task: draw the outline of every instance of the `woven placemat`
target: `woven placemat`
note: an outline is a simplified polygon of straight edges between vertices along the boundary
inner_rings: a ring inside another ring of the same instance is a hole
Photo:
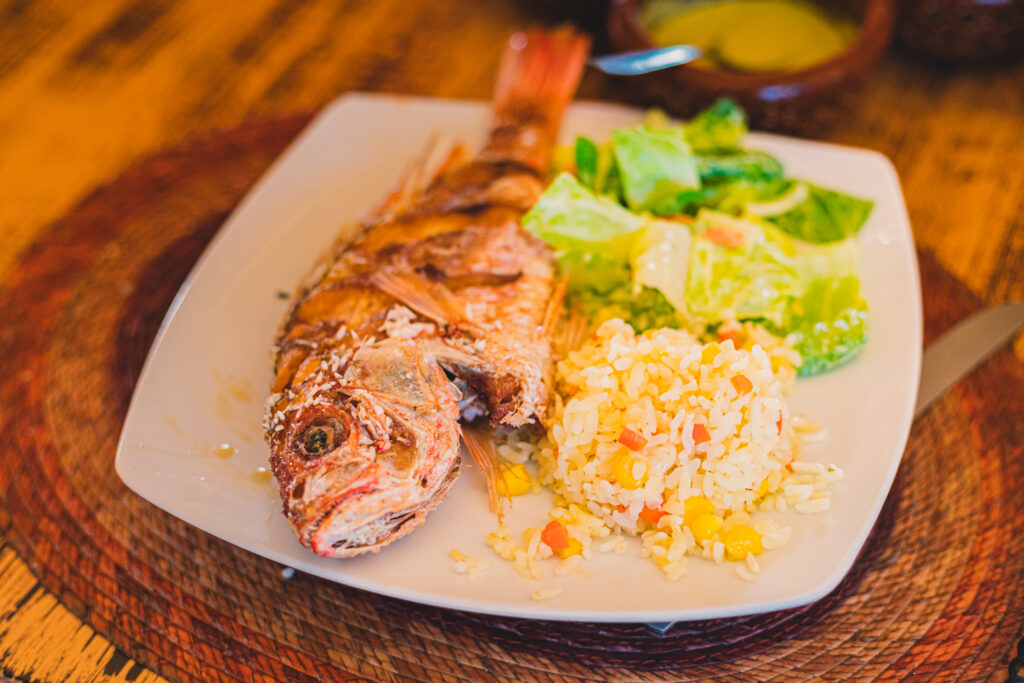
[[[755,616],[681,624],[660,637],[640,625],[598,625],[495,618],[408,604],[299,574],[286,581],[279,565],[210,537],[141,500],[122,485],[113,469],[116,441],[135,380],[167,305],[200,252],[238,200],[309,119],[301,116],[240,127],[145,160],[93,194],[35,241],[0,289],[0,421],[0,529],[41,580],[64,604],[135,658],[169,678],[185,680],[444,679],[539,681],[592,680],[974,680],[1004,677],[1024,622],[1024,425],[1024,365],[1003,349],[915,423],[900,472],[881,517],[853,570],[833,593],[810,606]],[[978,307],[978,302],[927,254],[921,254],[927,340]]]

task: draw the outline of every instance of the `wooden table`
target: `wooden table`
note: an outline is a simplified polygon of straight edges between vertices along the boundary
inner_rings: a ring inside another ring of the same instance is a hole
[[[204,0],[111,0],[83,3],[64,0],[6,0],[0,11],[0,280],[40,230],[139,157],[197,135],[254,119],[318,107],[347,90],[371,90],[455,97],[487,98],[504,38],[510,30],[540,20],[532,6],[504,0],[485,2],[382,0],[376,2],[252,0],[242,3],[211,3]],[[826,139],[877,149],[891,157],[900,172],[917,241],[988,303],[1024,299],[1024,64],[945,68],[894,53],[877,69],[864,91]],[[69,612],[36,582],[31,570],[0,537],[0,675],[36,680],[157,680]],[[581,89],[582,98],[622,99],[620,84],[590,72]],[[1014,350],[1024,360],[1024,340],[1018,338]]]

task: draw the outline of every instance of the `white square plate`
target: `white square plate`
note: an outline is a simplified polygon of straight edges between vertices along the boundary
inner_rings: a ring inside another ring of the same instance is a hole
[[[822,597],[837,585],[853,563],[887,495],[908,435],[920,367],[922,313],[913,240],[896,173],[886,158],[874,152],[762,134],[750,134],[749,145],[776,155],[791,174],[877,202],[860,238],[864,246],[863,285],[869,305],[869,343],[856,361],[824,376],[798,381],[791,405],[828,429],[828,440],[805,448],[804,459],[837,463],[847,474],[835,487],[832,511],[819,515],[777,514],[780,523],[793,526],[793,540],[782,549],[761,555],[762,571],[755,582],[744,582],[730,567],[694,560],[682,582],[668,583],[634,541],[626,555],[598,554],[584,565],[594,576],[554,577],[547,562],[543,581],[524,580],[483,541],[496,524],[486,509],[486,493],[479,471],[468,466],[446,499],[421,528],[377,554],[346,560],[322,559],[299,545],[282,515],[274,483],[258,483],[252,475],[269,458],[260,427],[264,395],[271,379],[270,346],[287,305],[277,292],[290,291],[342,228],[352,225],[389,190],[432,133],[439,132],[470,143],[481,143],[489,125],[489,103],[353,94],[328,106],[283,154],[238,207],[200,259],[168,313],[138,383],[123,430],[116,461],[117,473],[132,490],[170,513],[215,536],[272,560],[340,583],[412,601],[471,611],[535,618],[592,621],[665,621],[732,616],[797,606]],[[598,103],[573,104],[562,127],[564,142],[581,133],[604,140],[612,128],[635,124],[643,114],[639,110]],[[508,523],[515,531],[544,522],[551,497],[546,495],[517,497]],[[489,561],[490,569],[476,584],[454,571],[448,552],[452,547]],[[564,593],[544,603],[530,600],[534,589],[560,585]],[[238,453],[226,459],[213,453],[221,442],[236,446]]]

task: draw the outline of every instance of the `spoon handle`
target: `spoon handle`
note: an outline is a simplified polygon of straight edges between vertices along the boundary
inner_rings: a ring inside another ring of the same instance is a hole
[[[639,75],[687,63],[701,57],[703,53],[700,48],[689,45],[674,46],[627,52],[591,58],[588,63],[606,73],[613,75]]]

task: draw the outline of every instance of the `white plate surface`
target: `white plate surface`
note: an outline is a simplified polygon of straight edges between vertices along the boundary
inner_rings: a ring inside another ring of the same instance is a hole
[[[554,577],[547,562],[543,581],[524,580],[483,541],[496,524],[486,512],[486,494],[479,471],[467,466],[447,498],[421,528],[377,554],[348,560],[323,560],[299,545],[282,515],[274,484],[258,483],[251,474],[268,461],[260,424],[265,389],[271,380],[269,349],[287,304],[277,293],[291,290],[343,226],[352,225],[393,186],[401,172],[435,131],[475,144],[482,140],[490,117],[488,103],[353,94],[328,105],[272,167],[231,216],[197,264],[169,312],[139,380],[122,433],[116,461],[117,473],[132,490],[166,511],[215,536],[290,567],[348,585],[404,599],[451,608],[532,618],[636,622],[723,617],[798,606],[827,595],[848,571],[876,519],[896,472],[909,430],[920,367],[922,313],[913,240],[896,172],[886,157],[870,151],[761,134],[750,134],[748,144],[778,156],[790,174],[876,201],[876,206],[860,237],[864,246],[863,285],[870,308],[869,342],[858,360],[822,377],[798,381],[790,404],[829,430],[827,442],[806,446],[804,459],[841,465],[847,476],[835,486],[832,511],[822,515],[776,514],[779,523],[793,526],[793,539],[785,548],[761,555],[762,572],[754,583],[739,579],[731,567],[693,559],[683,581],[669,584],[633,541],[626,555],[597,554],[585,566],[594,576]],[[606,104],[577,103],[568,112],[561,135],[565,142],[582,133],[604,140],[611,129],[638,122],[641,111]],[[549,495],[517,497],[509,524],[515,530],[544,523]],[[448,552],[452,547],[489,561],[490,571],[476,584],[454,571]],[[561,596],[541,603],[530,599],[534,589],[562,586]],[[223,442],[238,448],[237,455],[224,459],[213,452]]]

